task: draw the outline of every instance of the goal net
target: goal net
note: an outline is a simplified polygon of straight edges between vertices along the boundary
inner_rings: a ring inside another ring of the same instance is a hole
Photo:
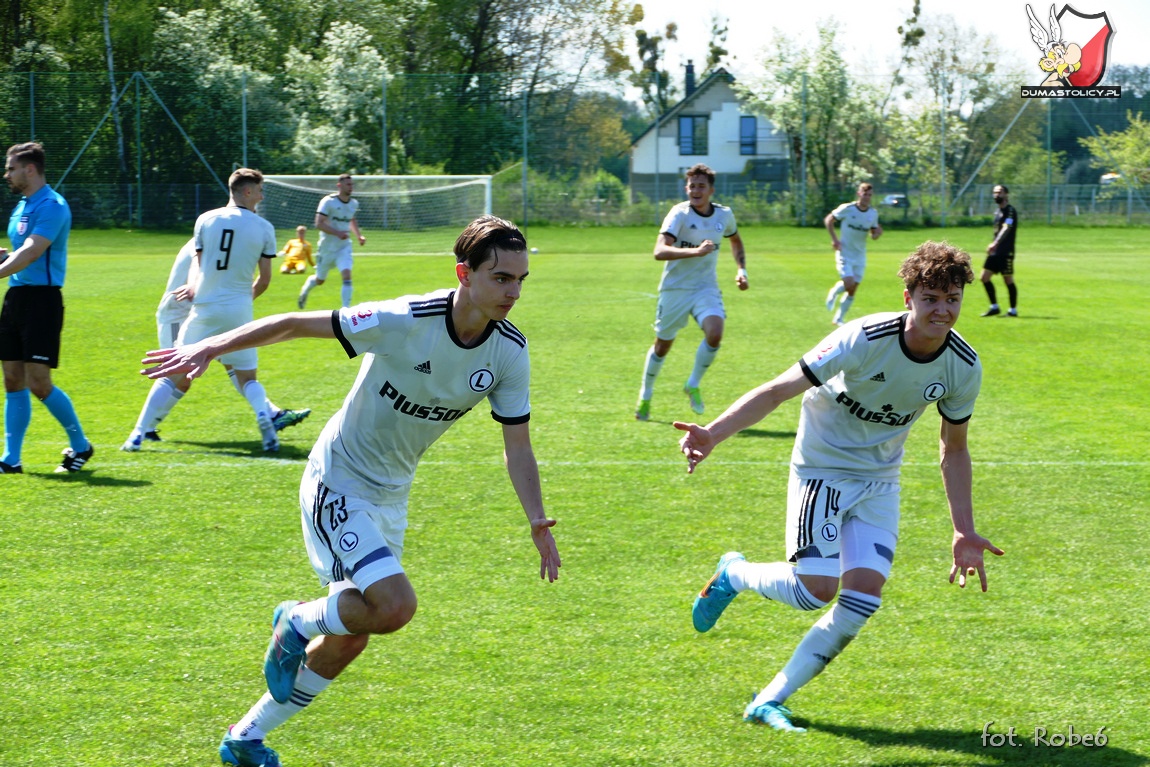
[[[353,197],[359,201],[357,217],[361,229],[415,232],[444,227],[460,230],[474,219],[492,211],[491,176],[393,176],[389,175],[363,176],[353,176],[354,184]],[[318,203],[326,195],[335,193],[338,176],[264,175],[264,199],[259,212],[278,229],[292,229],[302,224],[312,228]]]

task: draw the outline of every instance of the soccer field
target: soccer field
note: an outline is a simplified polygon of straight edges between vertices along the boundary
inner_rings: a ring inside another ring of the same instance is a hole
[[[670,421],[693,418],[682,390],[701,333],[689,326],[666,359],[648,424],[631,418],[651,331],[660,266],[651,256],[656,226],[638,229],[530,229],[531,273],[511,320],[529,339],[533,362],[532,434],[563,565],[558,583],[540,582],[537,552],[503,467],[500,430],[481,405],[428,451],[414,485],[404,563],[421,603],[411,625],[380,638],[314,704],[267,739],[288,767],[497,766],[550,767],[806,765],[1123,767],[1150,764],[1147,652],[1150,603],[1140,582],[1150,505],[1150,415],[1138,382],[1150,366],[1145,292],[1150,276],[1147,230],[1022,227],[1016,263],[1021,319],[978,317],[988,302],[980,284],[970,285],[958,329],[984,360],[983,388],[970,429],[977,527],[1007,554],[989,563],[989,593],[948,585],[951,530],[939,473],[937,415],[928,411],[907,442],[899,549],[882,608],[836,662],[788,702],[811,731],[793,736],[742,722],[742,707],[780,668],[816,617],[744,593],[705,636],[691,629],[690,603],[723,552],[736,549],[759,561],[782,560],[787,465],[799,414],[796,400],[722,446],[689,477]],[[164,441],[133,455],[119,452],[149,388],[138,361],[156,343],[153,313],[173,258],[188,234],[80,230],[71,236],[63,362],[54,379],[71,397],[97,453],[79,475],[52,474],[66,440],[56,421],[37,403],[24,451],[24,475],[3,476],[0,621],[8,638],[0,659],[0,766],[216,765],[219,737],[262,693],[261,660],[275,603],[321,595],[302,547],[297,500],[299,477],[314,439],[344,397],[359,368],[334,341],[295,341],[260,351],[260,378],[277,405],[313,408],[312,418],[281,434],[281,452],[265,458],[251,411],[217,365],[160,426]],[[738,292],[727,248],[719,261],[729,319],[721,353],[702,384],[709,417],[790,365],[832,329],[822,299],[836,277],[825,231],[745,227],[751,290]],[[867,272],[850,316],[902,308],[897,263],[922,239],[948,239],[970,251],[978,271],[991,228],[889,231],[869,248]],[[454,285],[452,257],[367,255],[354,265],[357,302]],[[256,316],[293,310],[301,278],[276,273]],[[427,251],[368,230],[368,253]],[[312,292],[309,310],[339,306],[337,279]],[[1106,746],[1055,745],[1072,734],[1105,734]],[[1005,734],[1013,726],[1017,746],[994,747],[984,733]]]

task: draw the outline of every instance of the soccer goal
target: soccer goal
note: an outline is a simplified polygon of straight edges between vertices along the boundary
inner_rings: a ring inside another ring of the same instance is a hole
[[[373,176],[355,175],[353,196],[360,202],[357,217],[361,229],[415,232],[444,227],[459,230],[478,216],[492,213],[492,184],[490,175],[474,176],[441,175],[421,176],[377,175]],[[264,175],[264,198],[259,212],[278,229],[292,229],[301,224],[312,227],[319,202],[326,195],[335,193],[338,176]]]

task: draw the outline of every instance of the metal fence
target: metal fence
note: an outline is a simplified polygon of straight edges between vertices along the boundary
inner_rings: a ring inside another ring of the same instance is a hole
[[[698,158],[669,157],[655,184],[628,186],[625,157],[611,157],[616,174],[572,166],[570,156],[583,138],[563,121],[564,105],[556,93],[528,96],[513,77],[428,75],[396,77],[383,81],[356,122],[353,153],[327,153],[320,137],[306,146],[300,144],[307,115],[293,114],[277,81],[237,74],[232,82],[165,73],[23,73],[0,74],[0,142],[42,141],[49,155],[48,180],[68,197],[77,226],[188,227],[199,213],[226,201],[225,179],[235,167],[246,166],[277,174],[336,172],[494,174],[493,211],[521,222],[579,226],[649,224],[660,221],[668,205],[682,198],[681,169]],[[1150,224],[1145,189],[1101,184],[1102,172],[1083,159],[1079,139],[1095,134],[1092,122],[1126,113],[1126,99],[1085,108],[1076,104],[1041,104],[1045,151],[1063,153],[1057,172],[1050,172],[1045,183],[1016,185],[1007,172],[1000,180],[1012,186],[1012,203],[1031,220],[1060,224]],[[889,192],[905,194],[910,206],[883,211],[885,222],[926,225],[984,223],[994,211],[987,182],[973,168],[995,154],[992,146],[969,151],[961,168],[946,169],[947,183],[913,185],[895,175],[875,181],[877,201]],[[783,182],[762,183],[730,173],[719,178],[716,199],[735,206],[741,223],[820,223],[827,209],[854,196],[851,188],[822,189]]]

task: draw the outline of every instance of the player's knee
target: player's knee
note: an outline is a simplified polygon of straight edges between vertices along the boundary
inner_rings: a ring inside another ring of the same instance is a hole
[[[417,609],[417,601],[413,593],[409,596],[405,596],[390,600],[381,604],[371,605],[371,634],[388,634],[399,630],[412,620]]]
[[[807,609],[818,609],[833,601],[838,591],[839,582],[837,578],[822,576],[799,576],[801,581],[811,596],[822,604],[813,606]]]

